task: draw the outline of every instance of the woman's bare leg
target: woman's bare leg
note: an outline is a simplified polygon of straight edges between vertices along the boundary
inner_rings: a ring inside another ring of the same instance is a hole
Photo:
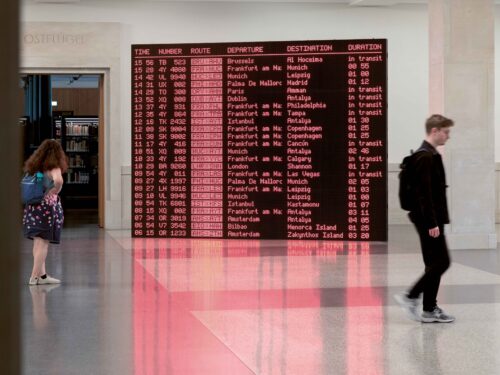
[[[39,277],[46,274],[45,266],[45,262],[47,255],[48,251],[49,241],[35,236],[33,246],[33,254],[34,260],[32,272],[31,277]]]

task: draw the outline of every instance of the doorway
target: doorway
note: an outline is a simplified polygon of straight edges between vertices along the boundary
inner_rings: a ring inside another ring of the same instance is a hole
[[[52,74],[26,74],[21,76],[21,88],[24,99],[23,114],[20,119],[23,134],[24,152],[24,161],[37,148],[44,139],[51,138],[60,142],[68,158],[68,170],[64,177],[65,182],[61,195],[65,216],[66,225],[75,226],[94,224],[104,227],[103,200],[103,159],[102,154],[103,136],[103,75],[74,73]]]

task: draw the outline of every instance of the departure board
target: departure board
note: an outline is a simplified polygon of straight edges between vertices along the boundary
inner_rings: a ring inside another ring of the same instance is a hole
[[[387,241],[387,235],[387,62],[386,39],[351,40],[142,45],[132,45],[132,237],[260,239],[301,239],[355,241]]]

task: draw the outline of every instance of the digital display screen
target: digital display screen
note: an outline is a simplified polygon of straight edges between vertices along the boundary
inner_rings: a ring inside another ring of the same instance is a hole
[[[387,61],[386,40],[355,40],[260,42],[195,44],[132,45],[132,237],[142,237],[332,240],[387,241]]]

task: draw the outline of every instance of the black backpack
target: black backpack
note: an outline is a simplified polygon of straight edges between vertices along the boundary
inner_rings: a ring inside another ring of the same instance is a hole
[[[415,204],[416,200],[415,183],[415,169],[414,163],[415,155],[419,152],[426,150],[422,148],[418,148],[414,153],[412,149],[409,155],[405,156],[402,161],[400,165],[399,180],[399,195],[400,205],[403,210],[410,211],[414,209]]]

